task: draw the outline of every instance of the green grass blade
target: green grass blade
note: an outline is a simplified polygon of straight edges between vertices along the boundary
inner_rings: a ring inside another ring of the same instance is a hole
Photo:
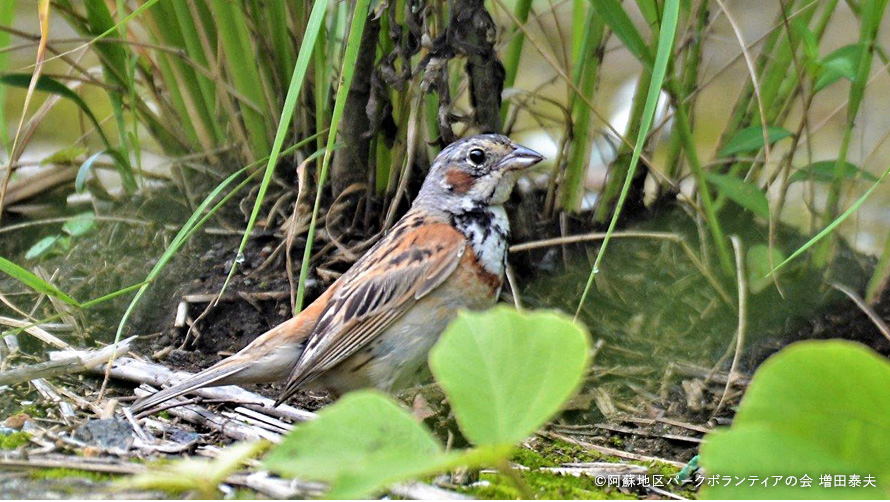
[[[112,43],[100,42],[95,45],[95,49],[103,63],[103,68],[107,70],[107,76],[115,83],[125,88],[129,87],[126,77],[127,73],[127,46],[119,43]],[[119,28],[123,26],[123,22],[119,25],[115,23],[104,0],[86,0],[84,4],[91,36],[97,39],[100,34],[107,33],[118,40],[121,36]]]
[[[590,0],[592,6],[599,14],[605,22],[633,55],[651,71],[653,63],[651,53],[646,43],[621,5],[617,0]]]
[[[834,220],[815,236],[808,241],[772,270],[769,275],[773,274],[788,263],[799,256],[815,244],[833,232],[844,220],[857,211],[862,204],[869,198],[876,189],[890,173],[890,166],[882,174],[863,195],[838,217]]]
[[[145,282],[134,284],[96,298],[92,299],[77,305],[80,309],[88,309],[133,291],[143,286]],[[52,322],[62,317],[63,312],[58,312],[47,317],[24,324],[16,328],[0,332],[0,336],[12,335],[15,336],[33,327],[38,326]]]
[[[329,0],[317,0],[314,5],[310,16],[286,97],[277,131],[256,200],[250,216],[238,250],[238,256],[241,256],[254,226],[280,154],[282,146],[292,119],[318,35],[324,21]],[[222,288],[223,292],[234,274],[237,264],[237,259],[230,269]],[[324,183],[319,179],[319,187]]]
[[[328,61],[326,55],[326,49],[329,44],[325,25],[322,23],[314,50],[313,59],[314,95],[316,131],[320,131],[327,128],[326,119],[327,115],[327,107],[330,89],[330,79],[328,73]],[[324,148],[324,137],[319,136],[317,148],[320,150]]]
[[[117,32],[119,28],[137,17],[160,0],[147,0],[132,12],[117,23],[110,26],[103,32],[93,35],[90,41],[74,48],[46,59],[45,63],[61,57],[84,49]]]
[[[11,26],[13,21],[18,3],[16,0],[0,0],[0,26]],[[0,129],[0,148],[7,149],[11,148],[11,145],[7,127],[4,126],[7,122],[4,112],[5,94],[4,86],[0,86],[0,124],[5,124]],[[8,47],[10,38],[9,32],[0,30],[0,47]],[[8,58],[8,52],[4,51],[0,51],[0,72],[6,71],[6,67]],[[7,157],[12,153],[7,150]]]
[[[129,48],[125,44],[101,42],[95,45],[95,49],[99,56],[106,79],[123,88],[124,93],[114,90],[106,91],[111,103],[117,127],[120,148],[124,153],[114,159],[121,174],[124,188],[131,193],[136,189],[135,179],[129,159],[129,153],[132,149],[127,132],[126,122],[124,116],[124,108],[123,95],[135,96],[134,83],[129,77]],[[87,0],[84,2],[90,34],[96,34],[111,30],[112,37],[120,39],[125,37],[125,31],[117,29],[112,16],[104,0]],[[132,102],[130,108],[135,108]]]
[[[846,161],[857,115],[864,96],[874,54],[874,46],[878,30],[889,0],[866,0],[861,3],[859,44],[862,47],[858,63],[856,76],[850,87],[847,111],[847,121],[836,161],[834,180],[830,188],[823,218],[823,222],[830,222],[835,219],[839,207],[842,188],[844,165]],[[814,266],[821,268],[826,264],[831,253],[832,239],[822,242],[814,255]]]
[[[135,177],[131,167],[125,156],[117,149],[112,146],[94,114],[80,96],[59,81],[44,75],[40,75],[37,81],[35,89],[57,95],[73,102],[80,108],[94,126],[106,148],[102,153],[107,153],[111,156],[120,175],[124,186],[130,192],[136,189]],[[30,83],[31,75],[22,72],[0,76],[0,83],[16,87],[28,88]]]
[[[192,90],[196,84],[199,90],[192,100],[196,108],[196,112],[202,120],[204,129],[213,134],[216,146],[225,142],[225,134],[217,117],[216,103],[217,99],[217,91],[215,83],[204,75],[200,75],[188,68],[189,78],[193,79]],[[188,55],[198,64],[205,67],[209,66],[208,61],[208,56],[205,52],[197,26],[202,20],[192,18],[191,11],[185,2],[174,1],[169,4],[173,7],[173,14],[177,20],[179,29],[178,33],[186,49]],[[164,29],[175,30],[176,28],[171,26]]]
[[[130,117],[130,129],[127,129],[125,124],[122,124],[121,135],[122,145],[131,147],[135,163],[135,168],[131,168],[130,172],[142,172],[141,147],[138,132],[139,122],[137,113],[131,110]],[[136,87],[135,83],[136,79],[136,71],[139,66],[140,56],[128,47],[124,47],[127,52],[128,56],[125,62],[126,70],[125,78],[127,83],[128,99],[131,104],[137,101]],[[125,0],[116,0],[117,13],[122,16],[125,11]],[[123,24],[120,29],[121,39],[128,40],[127,29],[127,25]],[[125,179],[124,183],[125,187],[127,183]],[[126,167],[122,165],[118,168]],[[127,165],[130,164],[128,160]]]
[[[333,147],[336,141],[338,126],[344,112],[347,97],[351,85],[361,39],[364,29],[371,0],[358,0],[354,10],[341,69],[341,80],[338,88],[331,120],[327,143],[321,169],[318,176],[316,195],[300,271],[295,307],[296,311],[301,311],[305,292],[305,284],[308,273],[323,188],[332,156]]]
[[[159,71],[159,77],[165,84],[172,113],[163,113],[162,118],[165,122],[177,124],[181,140],[189,146],[191,151],[198,149],[200,145],[199,133],[195,123],[196,119],[189,118],[190,103],[186,100],[191,98],[185,94],[188,92],[185,85],[177,85],[177,75],[182,73],[177,65],[182,63],[180,59],[161,51],[154,57]],[[173,10],[169,3],[163,3],[147,14],[144,22],[145,26],[153,41],[158,44],[173,46],[178,44],[169,39],[173,31],[170,27],[175,25]],[[168,27],[162,30],[160,26]]]
[[[44,60],[44,63],[57,59],[93,46],[97,45],[96,51],[100,53],[103,49],[99,46],[102,39],[110,35],[119,36],[119,29],[131,20],[135,18],[156,4],[159,0],[148,0],[117,23],[109,26],[99,34],[94,33],[103,28],[100,24],[102,19],[96,18],[96,27],[89,21],[75,15],[66,16],[71,24],[92,38],[88,42]],[[184,154],[184,145],[181,139],[177,135],[166,128],[148,105],[139,98],[132,104],[132,109],[138,114],[139,118],[161,146],[170,154]],[[75,12],[80,9],[76,9],[66,0],[56,0],[55,3],[62,7],[62,12]],[[120,76],[125,82],[128,65],[125,57],[123,67],[124,74]],[[103,70],[112,68],[113,66],[106,65],[103,58]],[[128,139],[125,133],[121,140],[128,144]],[[120,97],[109,94],[109,97],[113,100]],[[115,42],[105,45],[110,46],[121,45]],[[112,80],[116,79],[115,75],[108,75]],[[97,8],[96,3],[89,8]],[[131,96],[139,96],[133,92]]]
[[[158,65],[177,116],[175,122],[184,130],[193,149],[211,150],[216,146],[213,141],[213,126],[208,123],[219,120],[211,116],[206,104],[207,96],[201,85],[203,75],[199,76],[195,70],[182,58],[160,52],[157,56]],[[151,12],[150,17],[145,21],[158,44],[181,48],[191,59],[195,57],[188,48],[185,35],[180,26],[189,25],[193,30],[198,28],[197,21],[191,18],[181,22],[177,9],[185,7],[181,2],[164,2]]]
[[[287,2],[284,0],[270,0],[266,9],[266,15],[271,31],[271,39],[275,53],[275,57],[282,79],[286,78],[288,71],[293,67],[295,63],[293,59],[293,50],[288,32],[287,21]],[[284,81],[283,85],[288,86],[290,81]]]
[[[123,288],[96,298],[87,301],[80,304],[80,308],[86,309],[105,302],[141,288],[148,285],[151,281],[144,281]]]
[[[227,0],[211,0],[211,6],[224,52],[224,63],[228,67],[235,89],[252,102],[259,106],[265,103],[256,55],[250,45],[250,40],[245,39],[243,35],[247,30],[243,12],[240,8],[240,2],[234,3]],[[250,143],[250,149],[254,158],[259,158],[269,151],[269,146],[265,118],[255,109],[241,106],[242,116]]]
[[[650,25],[655,25],[658,21],[658,6],[656,0],[636,0],[636,3],[646,23]]]
[[[584,39],[586,35],[585,24],[588,20],[585,14],[589,10],[595,14],[597,10],[589,6],[590,1],[580,0],[572,0],[572,26],[570,51],[573,68],[584,67],[583,51]],[[573,73],[572,77],[574,82],[578,82],[577,73]],[[600,20],[603,17],[596,14]]]
[[[666,75],[678,23],[680,0],[666,0],[664,8],[662,23],[659,36],[659,41],[641,123],[624,183],[612,217],[604,239],[596,257],[595,261],[576,311],[575,317],[577,317],[589,293],[612,234],[617,224],[623,204],[629,191],[642,150],[652,124],[660,94]]]
[[[588,136],[590,125],[590,108],[572,93],[570,100],[572,113],[573,139],[570,149],[562,191],[562,208],[571,211],[577,210],[583,193],[585,176],[588,166],[590,147]],[[605,30],[603,20],[592,7],[586,17],[586,22],[582,25],[583,33],[578,55],[575,60],[572,77],[585,95],[592,99],[598,77],[601,60],[597,48],[602,42]]]
[[[525,39],[524,32],[517,26],[512,35],[512,39],[509,44],[504,58],[505,78],[503,87],[506,89],[510,88],[514,85]],[[521,25],[526,23],[531,9],[532,0],[519,0],[516,2],[514,15]],[[502,112],[501,121],[504,122],[509,108],[507,100],[502,105]]]
[[[79,303],[68,295],[29,271],[12,262],[0,257],[0,270],[33,290],[59,299],[71,305],[80,307]]]

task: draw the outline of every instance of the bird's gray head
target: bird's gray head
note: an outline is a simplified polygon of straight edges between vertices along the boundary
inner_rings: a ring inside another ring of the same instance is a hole
[[[544,159],[542,155],[530,149],[520,146],[505,136],[494,134],[475,135],[452,143],[437,156],[422,187],[416,203],[453,213],[457,213],[482,206],[501,205],[506,202],[521,172]]]

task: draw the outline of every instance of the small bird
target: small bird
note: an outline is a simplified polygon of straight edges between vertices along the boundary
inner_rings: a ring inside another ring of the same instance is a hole
[[[501,135],[484,134],[451,143],[436,157],[413,205],[391,230],[313,303],[295,317],[267,331],[237,353],[179,383],[135,402],[133,409],[136,413],[205,386],[287,381],[276,405],[288,400],[299,388],[324,388],[338,395],[354,389],[372,386],[388,392],[412,385],[425,366],[428,352],[459,309],[482,310],[495,304],[504,281],[510,223],[503,207],[522,171],[540,162],[544,156]]]

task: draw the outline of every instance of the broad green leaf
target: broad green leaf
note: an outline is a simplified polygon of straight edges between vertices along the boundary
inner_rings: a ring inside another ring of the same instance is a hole
[[[773,282],[773,278],[769,275],[773,265],[780,263],[785,259],[785,255],[780,248],[774,246],[771,253],[768,245],[758,244],[749,248],[746,254],[746,269],[748,280],[748,286],[752,294],[756,294],[767,288]],[[769,259],[772,254],[772,261]]]
[[[431,433],[413,419],[410,413],[378,391],[365,390],[351,393],[319,412],[317,419],[298,425],[264,460],[265,467],[271,471],[284,476],[323,481],[330,484],[329,498],[351,499],[367,496],[380,491],[393,483],[446,469],[452,464],[457,455],[446,454]]]
[[[91,212],[85,212],[75,216],[70,219],[62,226],[62,230],[69,235],[73,237],[77,237],[88,233],[95,225],[95,215]]]
[[[599,14],[615,34],[635,57],[647,67],[651,68],[653,64],[653,57],[647,45],[637,29],[621,5],[617,0],[590,0],[591,5]]]
[[[855,79],[858,69],[859,60],[861,56],[861,50],[859,44],[852,44],[840,48],[824,57],[821,62],[821,72],[814,85],[814,92],[817,92],[827,87],[842,78],[845,78],[851,81]]]
[[[0,258],[0,272],[5,273],[34,290],[62,300],[72,305],[79,306],[79,303],[57,288],[43,280],[29,271],[1,257]]]
[[[803,168],[796,171],[789,177],[788,184],[803,181],[807,181],[811,179],[816,182],[832,182],[834,179],[834,173],[836,161],[831,160],[821,161],[811,164],[809,169]],[[877,177],[861,169],[857,166],[849,162],[843,162],[842,168],[841,178],[849,180],[860,180],[872,182],[877,181]]]
[[[742,477],[795,476],[798,480],[805,475],[812,479],[812,487],[786,486],[784,479],[780,486],[754,484],[705,486],[704,497],[745,499],[754,498],[852,498],[885,499],[890,497],[890,361],[861,345],[843,340],[801,342],[788,347],[765,362],[757,372],[747,390],[731,427],[707,435],[701,449],[701,462],[708,475]],[[876,478],[875,487],[838,487],[824,488],[819,485],[820,476],[826,474]]]
[[[708,173],[707,178],[708,182],[714,185],[721,193],[741,206],[751,211],[758,216],[765,218],[769,218],[770,211],[768,201],[765,195],[757,185],[731,176],[713,173]]]
[[[49,254],[56,247],[57,243],[61,237],[60,235],[50,235],[52,236],[47,236],[41,239],[29,248],[24,257],[27,260],[33,260]]]
[[[430,354],[429,363],[434,376],[448,397],[462,431],[476,445],[495,445],[514,444],[523,440],[533,433],[555,414],[578,387],[588,362],[589,342],[586,332],[565,315],[553,312],[521,313],[502,305],[481,313],[462,312],[448,327]]]
[[[718,157],[727,157],[741,153],[745,153],[761,149],[764,145],[763,129],[759,126],[753,126],[738,131],[735,135],[718,154]],[[784,128],[773,126],[767,126],[767,136],[771,145],[779,141],[792,135],[792,133]]]

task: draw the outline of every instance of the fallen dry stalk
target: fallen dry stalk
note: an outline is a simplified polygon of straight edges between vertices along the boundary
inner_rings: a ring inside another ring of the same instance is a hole
[[[122,357],[115,360],[110,371],[111,377],[132,382],[149,385],[158,388],[172,381],[180,381],[192,375],[188,373],[175,371],[163,365],[142,361],[127,357]],[[264,408],[273,409],[274,400],[235,386],[220,386],[195,390],[192,394],[202,398],[217,401],[235,401],[241,403],[253,403]],[[275,415],[299,422],[309,420],[315,417],[314,413],[288,405],[284,404],[275,409]],[[104,374],[104,368],[96,367],[90,369],[90,373],[100,375]]]
[[[54,347],[65,350],[69,349],[70,345],[46,331],[42,327],[34,325],[33,323],[0,316],[0,324],[19,328],[43,342]]]
[[[50,353],[50,361],[36,364],[19,367],[0,373],[0,385],[10,385],[42,378],[48,378],[64,374],[85,372],[129,351],[129,346],[135,336],[122,341],[118,346],[116,351],[114,345],[110,345],[99,350],[89,351],[63,351]]]

